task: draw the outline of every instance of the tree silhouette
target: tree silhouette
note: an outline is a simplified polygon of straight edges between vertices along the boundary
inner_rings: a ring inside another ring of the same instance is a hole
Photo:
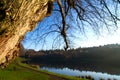
[[[119,10],[120,6],[120,0],[55,0],[54,3],[54,8],[52,7],[53,5],[51,5],[51,8],[53,8],[53,12],[54,18],[52,19],[56,22],[50,22],[53,24],[47,25],[47,29],[46,27],[44,28],[45,30],[43,34],[41,33],[42,34],[38,37],[36,38],[39,38],[39,41],[43,39],[44,38],[45,38],[50,34],[54,34],[52,33],[58,34],[54,40],[60,36],[60,40],[61,38],[64,42],[64,49],[67,50],[70,46],[70,37],[75,36],[73,30],[80,31],[78,32],[85,33],[86,30],[84,29],[87,27],[92,28],[96,34],[99,34],[100,32],[100,28],[107,28],[108,31],[112,30],[116,30],[118,28],[118,24],[120,20]],[[38,29],[34,30],[37,31]],[[40,26],[39,30],[41,28]],[[50,9],[49,7],[48,9]]]

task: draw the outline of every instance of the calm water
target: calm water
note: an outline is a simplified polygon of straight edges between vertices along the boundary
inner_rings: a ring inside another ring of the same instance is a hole
[[[58,54],[51,54],[39,56],[34,57],[30,58],[30,62],[31,64],[35,64],[40,65],[40,69],[62,74],[73,76],[90,76],[96,80],[100,80],[98,79],[102,78],[106,80],[120,80],[120,52],[116,52],[115,50],[110,50],[110,51],[105,53],[105,51],[102,52],[104,53],[99,52],[87,53],[81,54],[83,53],[77,54],[72,55],[71,53],[71,56],[66,56]],[[69,55],[68,53],[67,55]]]
[[[66,67],[62,68],[48,67],[40,67],[41,70],[47,70],[51,72],[60,73],[58,74],[63,74],[71,76],[90,76],[96,80],[100,80],[101,78],[107,80],[109,79],[114,80],[120,80],[120,75],[113,75],[105,73],[98,72],[90,71],[82,71],[75,69],[70,69]]]

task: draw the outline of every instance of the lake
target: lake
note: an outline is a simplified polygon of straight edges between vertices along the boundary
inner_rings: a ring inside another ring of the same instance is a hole
[[[96,80],[104,79],[105,80],[111,79],[112,80],[120,80],[120,75],[113,75],[106,73],[97,72],[93,71],[82,71],[75,69],[71,69],[67,67],[62,68],[48,67],[43,66],[45,67],[40,67],[41,70],[47,70],[51,72],[62,74],[72,76],[82,76],[82,77],[86,76],[90,76]]]
[[[70,51],[67,53],[59,53],[55,52],[48,53],[48,52],[42,55],[32,56],[29,59],[29,63],[34,64],[40,65],[40,69],[42,70],[46,70],[57,73],[62,74],[73,76],[90,76],[94,78],[96,80],[100,80],[98,79],[103,78],[107,80],[109,79],[114,80],[120,80],[120,52],[120,48],[116,49],[107,48],[107,51],[106,48],[97,48],[93,49],[93,48],[91,49],[87,49],[87,52],[79,53],[77,50],[77,53],[73,53],[76,51]],[[73,52],[71,53],[69,52]]]

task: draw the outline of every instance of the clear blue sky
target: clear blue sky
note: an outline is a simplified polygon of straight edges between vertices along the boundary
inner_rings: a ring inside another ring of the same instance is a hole
[[[119,27],[116,31],[112,31],[108,32],[108,30],[103,31],[102,30],[100,34],[96,35],[96,33],[93,33],[95,32],[89,29],[86,33],[85,35],[79,34],[77,34],[78,37],[77,38],[73,38],[73,44],[70,46],[75,48],[82,47],[90,47],[102,45],[109,44],[120,44],[120,29]],[[39,38],[37,43],[36,39],[36,35],[39,35],[32,32],[30,32],[25,36],[28,37],[29,40],[26,39],[23,43],[24,47],[28,49],[33,49],[38,50],[43,49],[47,50],[45,49],[52,49],[53,39],[51,37],[47,37],[47,39],[45,43],[46,44],[41,44],[45,42],[44,41],[40,42],[39,43]],[[57,47],[55,48],[64,48],[59,45],[59,44],[55,43]],[[53,36],[56,34],[52,34]],[[62,45],[62,41],[60,44]],[[36,26],[39,27],[39,26],[40,25]],[[31,39],[32,38],[34,39]]]

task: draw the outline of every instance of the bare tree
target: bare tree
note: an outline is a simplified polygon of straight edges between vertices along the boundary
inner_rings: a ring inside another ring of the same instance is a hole
[[[92,28],[96,34],[100,33],[100,28],[105,28],[109,31],[112,30],[116,30],[118,28],[118,24],[120,20],[120,14],[119,16],[120,10],[119,12],[120,5],[120,1],[118,0],[55,0],[54,5],[53,14],[51,15],[55,17],[50,20],[54,20],[54,22],[49,22],[45,23],[48,25],[45,27],[41,26],[35,30],[36,32],[39,28],[40,29],[44,32],[42,33],[40,32],[38,36],[35,38],[39,38],[39,41],[38,39],[37,43],[41,40],[43,40],[45,43],[45,38],[51,34],[57,34],[55,35],[56,37],[52,40],[61,40],[61,38],[64,42],[64,49],[67,50],[70,46],[70,37],[75,36],[73,30],[80,31],[78,32],[85,33],[85,28],[88,27]],[[42,27],[42,29],[40,28]]]

